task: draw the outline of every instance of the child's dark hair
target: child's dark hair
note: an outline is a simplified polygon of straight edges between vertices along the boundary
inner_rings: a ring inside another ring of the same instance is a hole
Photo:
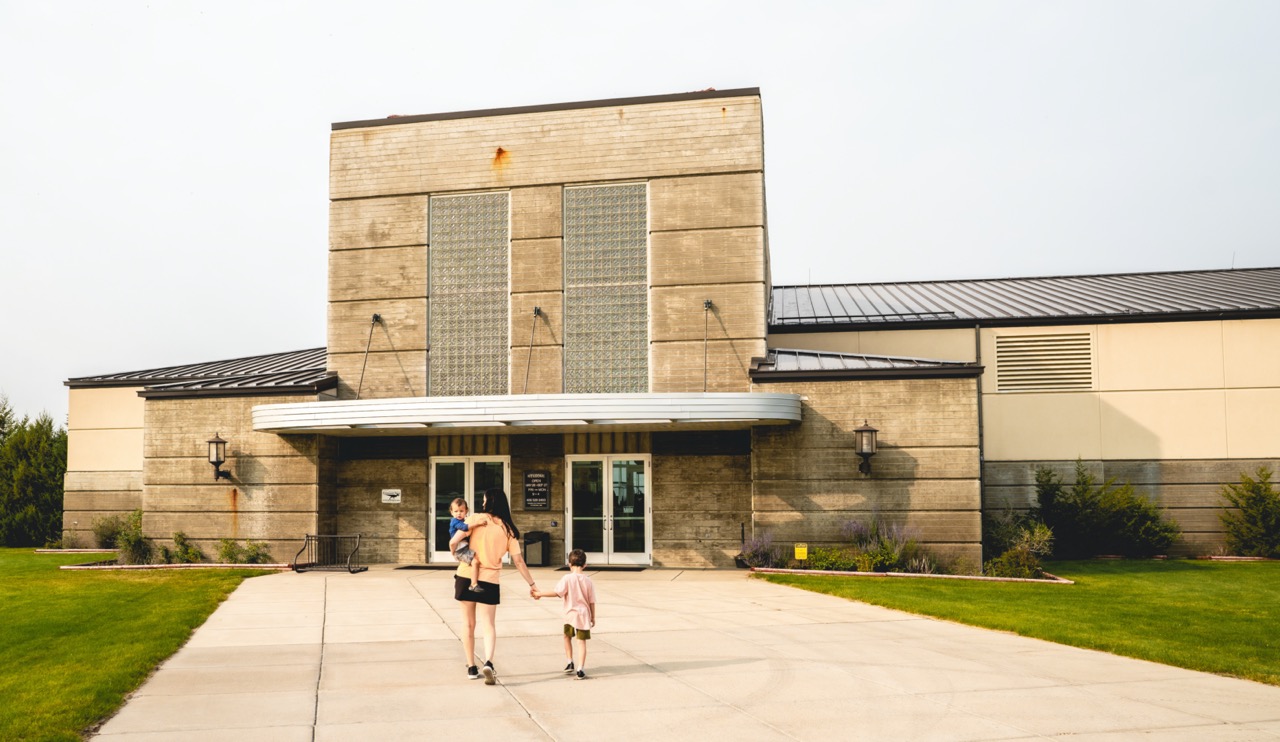
[[[513,520],[505,491],[498,486],[485,491],[480,511],[495,516],[501,520],[509,536],[516,539],[520,539],[520,532]]]
[[[452,500],[450,504],[450,508],[460,505],[467,506],[467,503],[465,499],[461,497],[457,497]]]
[[[580,549],[575,549],[570,552],[568,560],[570,566],[585,567],[586,563],[586,554],[584,550]]]

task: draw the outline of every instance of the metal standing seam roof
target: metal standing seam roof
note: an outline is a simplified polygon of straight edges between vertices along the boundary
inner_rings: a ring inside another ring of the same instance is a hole
[[[128,372],[73,378],[64,382],[70,388],[94,388],[120,386],[143,386],[143,397],[247,394],[275,393],[294,391],[301,393],[317,391],[335,386],[338,378],[328,372],[326,366],[326,347],[202,363],[155,368]]]
[[[952,377],[976,376],[982,372],[984,366],[965,362],[905,357],[840,353],[818,351],[775,348],[769,349],[765,358],[754,360],[751,371],[752,378],[757,381],[794,379],[849,378],[900,378],[914,376]]]
[[[1148,321],[1226,317],[1280,316],[1280,268],[1046,277],[774,287],[769,314],[770,330],[783,332],[820,327],[890,327],[904,324],[938,326],[982,324],[1032,324],[1080,321]]]

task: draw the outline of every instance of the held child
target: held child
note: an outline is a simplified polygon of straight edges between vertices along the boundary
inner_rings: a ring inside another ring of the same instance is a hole
[[[536,600],[545,597],[560,597],[563,601],[565,623],[564,628],[564,647],[568,663],[564,670],[564,674],[576,674],[576,679],[586,679],[585,668],[587,649],[586,641],[590,639],[590,629],[594,626],[596,597],[593,582],[584,572],[586,564],[586,553],[580,549],[574,549],[569,556],[570,573],[561,578],[553,591],[539,591],[533,588],[530,593]],[[573,660],[572,641],[576,636],[580,649],[580,658],[576,667]]]
[[[451,520],[449,526],[450,548],[455,558],[466,564],[472,564],[475,555],[469,544],[469,527],[465,521],[470,510],[464,498],[454,498],[450,505]],[[477,570],[472,570],[471,584],[468,590],[478,593],[483,592],[484,588],[478,585]]]

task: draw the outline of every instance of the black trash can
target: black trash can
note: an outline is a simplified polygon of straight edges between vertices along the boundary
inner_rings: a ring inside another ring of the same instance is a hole
[[[527,565],[531,567],[545,567],[550,566],[550,533],[542,531],[527,531],[524,536],[524,556]]]

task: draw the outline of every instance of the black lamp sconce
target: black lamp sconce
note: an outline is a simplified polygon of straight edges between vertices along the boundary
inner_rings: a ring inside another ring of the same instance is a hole
[[[870,475],[871,471],[870,459],[877,452],[877,429],[870,426],[865,419],[864,424],[854,429],[854,450],[862,459],[858,469],[864,475]]]
[[[219,434],[215,433],[215,438],[208,440],[208,458],[209,462],[214,468],[214,472],[215,482],[221,479],[231,480],[231,475],[230,471],[224,471],[219,467],[226,462],[226,447],[227,441],[220,438]]]

